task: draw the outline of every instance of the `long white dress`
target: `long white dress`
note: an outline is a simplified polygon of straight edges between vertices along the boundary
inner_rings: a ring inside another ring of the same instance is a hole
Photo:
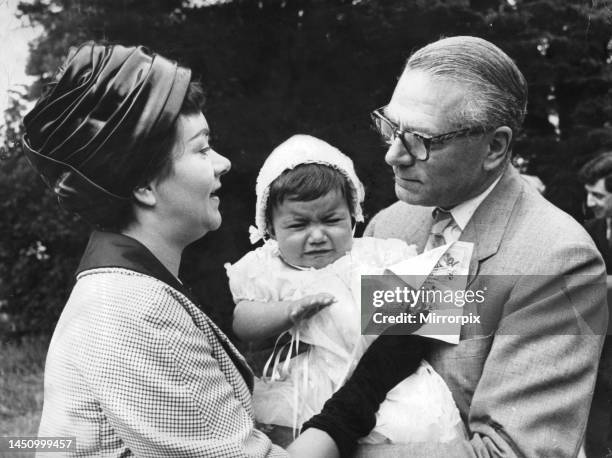
[[[299,270],[289,266],[280,259],[277,243],[271,239],[262,246],[248,253],[233,265],[225,265],[235,303],[246,300],[266,302],[297,299],[307,295],[326,292],[335,296],[336,302],[289,331],[292,336],[291,345],[309,344],[308,350],[290,359],[277,358],[269,364],[262,378],[256,380],[253,401],[256,420],[262,423],[298,428],[313,415],[319,412],[325,402],[340,387],[376,336],[361,336],[360,317],[360,276],[382,274],[385,268],[417,255],[415,247],[397,239],[378,239],[366,237],[354,239],[352,250],[333,263],[321,269]],[[378,412],[376,428],[362,442],[369,443],[392,442],[449,441],[456,437],[461,428],[461,420],[449,389],[441,378],[427,362],[423,361],[417,371],[390,391]]]

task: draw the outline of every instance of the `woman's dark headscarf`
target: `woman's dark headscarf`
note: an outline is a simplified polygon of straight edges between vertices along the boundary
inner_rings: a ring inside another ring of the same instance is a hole
[[[25,153],[30,162],[57,196],[62,206],[95,222],[97,212],[110,206],[129,202],[134,188],[141,184],[149,165],[160,160],[156,155],[165,154],[153,145],[169,136],[179,113],[191,79],[191,71],[141,47],[106,46],[87,43],[71,51],[56,76],[54,85],[24,118],[25,134],[23,140]]]

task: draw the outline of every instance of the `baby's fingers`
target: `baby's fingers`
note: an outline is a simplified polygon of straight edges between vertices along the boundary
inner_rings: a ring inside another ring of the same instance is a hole
[[[315,305],[313,304],[317,304],[323,307],[329,306],[335,302],[336,298],[332,294],[326,293],[319,293],[314,295],[307,297],[309,303]]]
[[[334,303],[336,299],[333,295],[326,293],[321,293],[314,295],[305,297],[297,301],[295,306],[290,314],[290,317],[293,323],[297,322],[304,319],[310,318],[324,308]]]

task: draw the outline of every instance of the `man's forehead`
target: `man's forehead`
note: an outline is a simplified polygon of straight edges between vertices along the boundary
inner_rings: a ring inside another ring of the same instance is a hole
[[[390,101],[385,110],[385,114],[391,119],[399,123],[406,124],[413,128],[438,127],[442,124],[448,124],[451,120],[455,121],[455,116],[464,101],[464,91],[460,85],[443,80],[436,79],[422,71],[409,70],[401,76]]]

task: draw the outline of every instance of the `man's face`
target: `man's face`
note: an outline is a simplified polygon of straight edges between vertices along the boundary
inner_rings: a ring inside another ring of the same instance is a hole
[[[453,139],[440,145],[432,145],[428,161],[418,161],[412,157],[398,137],[390,146],[385,157],[386,162],[393,167],[395,178],[395,191],[399,199],[411,204],[449,208],[476,196],[485,190],[489,183],[487,174],[483,168],[483,163],[489,148],[490,134],[483,134],[474,136]],[[433,136],[468,127],[476,127],[462,122],[455,115],[462,106],[466,91],[460,84],[436,80],[426,73],[412,70],[404,73],[400,79],[386,111],[387,117],[401,128]]]
[[[604,178],[601,178],[593,185],[586,184],[585,187],[587,194],[586,206],[592,210],[595,218],[600,219],[612,217],[612,193],[606,190]]]

